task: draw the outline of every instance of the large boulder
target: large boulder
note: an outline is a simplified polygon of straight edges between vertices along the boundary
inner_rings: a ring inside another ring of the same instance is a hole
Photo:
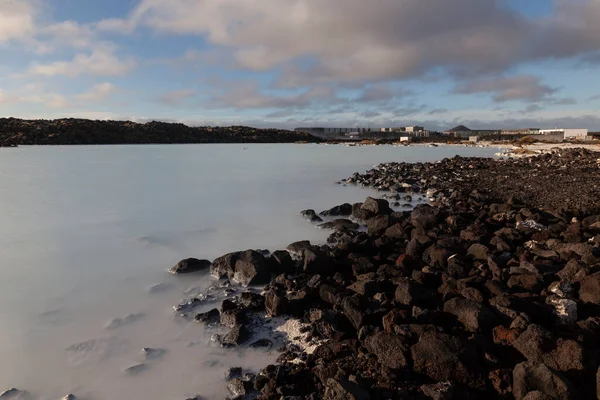
[[[541,326],[536,324],[530,324],[527,328],[513,343],[513,347],[519,351],[528,360],[541,360],[546,353],[548,353],[554,349],[556,345],[556,341],[549,332]]]
[[[360,208],[372,214],[376,215],[389,214],[393,211],[390,207],[388,201],[383,199],[376,199],[369,196],[362,205]]]
[[[444,304],[444,312],[454,315],[465,327],[465,329],[471,332],[487,331],[489,330],[498,324],[498,318],[488,307],[478,302],[460,297],[456,297],[448,301]]]
[[[517,364],[513,371],[513,394],[516,400],[524,400],[529,392],[539,391],[556,400],[574,400],[578,398],[575,388],[572,385],[563,375],[558,372],[554,371],[544,364],[536,361],[528,361]]]
[[[364,347],[371,353],[375,354],[382,365],[392,369],[398,369],[405,368],[408,364],[408,352],[409,348],[402,338],[400,336],[393,334],[380,332],[368,337],[364,341]]]
[[[261,253],[251,250],[247,250],[239,255],[235,263],[233,277],[233,281],[243,286],[263,284],[267,283],[269,276],[269,272],[265,258]]]
[[[212,263],[207,260],[201,260],[194,258],[188,258],[181,261],[171,268],[170,267],[169,272],[173,274],[178,274],[191,273],[205,270],[209,268]]]
[[[415,372],[427,376],[435,381],[440,382],[450,381],[460,383],[473,388],[481,388],[486,386],[481,374],[484,369],[479,360],[476,350],[470,343],[463,341],[456,337],[441,333],[435,332],[426,332],[420,338],[419,342],[411,347],[411,355]]]
[[[366,221],[367,231],[368,234],[374,236],[380,236],[385,233],[388,228],[396,222],[388,215],[380,215],[373,218],[371,218]]]
[[[237,260],[242,252],[237,252],[229,253],[218,258],[214,260],[210,268],[210,275],[218,279],[223,279],[225,278],[232,279],[235,271],[235,264]]]
[[[361,297],[357,295],[353,295],[355,296],[346,297],[342,300],[341,304],[342,310],[344,314],[352,324],[357,331],[363,326],[367,317],[368,313],[361,301]]]

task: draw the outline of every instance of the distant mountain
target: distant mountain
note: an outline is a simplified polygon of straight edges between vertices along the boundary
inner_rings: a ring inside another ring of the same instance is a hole
[[[273,129],[260,129],[242,126],[220,127],[192,127],[179,123],[151,122],[142,124],[129,121],[104,121],[80,119],[36,120],[25,120],[13,118],[0,118],[0,146],[33,145],[81,145],[104,144],[163,144],[186,143],[284,143],[305,142],[316,143],[324,141],[307,133]]]

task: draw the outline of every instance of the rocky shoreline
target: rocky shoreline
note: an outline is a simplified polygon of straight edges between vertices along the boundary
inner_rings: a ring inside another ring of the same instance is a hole
[[[600,167],[600,153],[575,148],[525,159],[501,160],[456,157],[436,163],[386,163],[362,174],[355,174],[339,183],[364,185],[378,190],[384,198],[368,198],[361,204],[343,204],[319,213],[307,209],[300,214],[310,223],[332,231],[326,245],[316,246],[307,241],[292,243],[286,249],[272,252],[252,250],[231,253],[211,261],[186,258],[170,270],[173,274],[208,272],[220,282],[203,294],[175,307],[175,311],[205,325],[226,328],[228,333],[212,337],[222,347],[272,348],[274,342],[256,334],[274,321],[286,321],[287,342],[275,364],[249,373],[233,368],[226,378],[232,398],[280,400],[477,399],[555,400],[600,399]],[[423,198],[423,203],[405,212],[391,207],[409,198]],[[228,297],[216,308],[197,314],[194,307],[219,300],[219,294]]]
[[[228,386],[235,398],[288,399],[542,399],[598,399],[600,326],[600,202],[598,195],[599,154],[584,150],[562,150],[552,154],[517,160],[455,158],[429,164],[383,164],[362,175],[357,173],[344,182],[374,187],[392,198],[425,195],[429,202],[404,212],[393,211],[387,200],[368,198],[364,203],[340,205],[317,215],[312,209],[301,214],[314,224],[322,224],[322,217],[338,219],[323,228],[334,229],[325,246],[300,241],[267,256],[252,250],[224,255],[208,266],[207,262],[193,263],[210,269],[212,276],[246,286],[268,283],[261,294],[248,292],[224,301],[221,308],[196,316],[196,320],[205,323],[211,318],[232,329],[220,342],[225,346],[245,345],[252,336],[246,325],[251,315],[292,318],[302,322],[305,343],[316,345],[312,352],[304,351],[305,346],[288,345],[277,361],[257,373],[231,379]]]

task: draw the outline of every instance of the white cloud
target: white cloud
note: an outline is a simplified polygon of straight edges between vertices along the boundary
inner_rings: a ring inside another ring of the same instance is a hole
[[[76,99],[82,101],[97,101],[105,99],[120,90],[116,85],[108,82],[93,85],[87,92],[75,96]]]
[[[114,47],[109,45],[103,45],[88,54],[81,53],[76,55],[71,61],[58,61],[47,64],[41,64],[35,63],[28,70],[28,74],[45,76],[49,77],[61,75],[72,77],[83,75],[110,76],[117,76],[124,75],[133,69],[137,64],[136,60],[130,57],[122,60],[117,57],[114,53]]]
[[[36,11],[33,3],[26,0],[0,0],[0,44],[4,42],[24,40],[32,36],[35,31],[35,25],[34,21],[36,17]]]

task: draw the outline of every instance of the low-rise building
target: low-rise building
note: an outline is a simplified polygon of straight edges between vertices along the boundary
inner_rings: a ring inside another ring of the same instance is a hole
[[[545,135],[562,134],[564,139],[585,139],[588,135],[588,129],[584,129],[562,128],[557,128],[553,129],[539,130],[540,135]]]

